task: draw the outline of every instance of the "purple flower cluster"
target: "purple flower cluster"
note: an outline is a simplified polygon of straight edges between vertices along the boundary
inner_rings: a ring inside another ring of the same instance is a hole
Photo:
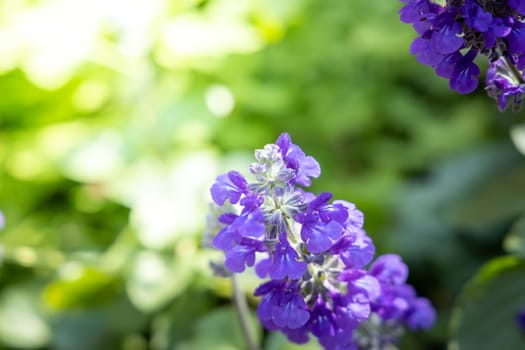
[[[487,90],[490,96],[496,99],[499,109],[503,111],[511,100],[514,111],[520,109],[525,88],[525,0],[448,0],[444,1],[430,0],[400,0],[406,4],[399,10],[401,21],[412,24],[419,35],[411,44],[411,51],[420,63],[433,67],[439,76],[449,79],[451,88],[461,93],[470,93],[477,88],[480,69],[474,60],[479,54],[489,57],[490,67],[486,77]]]
[[[389,332],[376,332],[374,338],[368,330],[365,336],[360,336],[362,326],[378,330],[400,328],[405,325],[413,329],[425,329],[431,327],[436,313],[427,299],[417,297],[412,287],[406,284],[408,269],[397,255],[382,255],[367,269],[375,253],[373,242],[363,229],[364,215],[351,203],[340,200],[333,200],[330,193],[313,194],[304,190],[320,173],[320,166],[313,157],[307,156],[284,132],[276,141],[255,152],[256,162],[249,167],[255,181],[251,182],[234,170],[219,176],[211,188],[212,199],[224,212],[216,217],[221,227],[211,242],[213,246],[225,252],[225,267],[233,273],[243,272],[247,266],[255,266],[256,275],[266,280],[255,291],[255,295],[262,298],[257,310],[260,321],[268,330],[281,330],[292,342],[303,343],[309,341],[309,334],[317,337],[323,348],[336,350],[365,348],[372,343],[393,343],[398,339]]]

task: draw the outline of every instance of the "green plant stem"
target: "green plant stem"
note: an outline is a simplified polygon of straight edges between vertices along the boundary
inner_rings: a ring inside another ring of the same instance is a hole
[[[245,339],[248,350],[260,350],[251,331],[249,323],[249,314],[248,307],[245,296],[240,288],[239,283],[237,279],[235,273],[232,276],[233,298],[239,316],[239,320],[242,332]]]

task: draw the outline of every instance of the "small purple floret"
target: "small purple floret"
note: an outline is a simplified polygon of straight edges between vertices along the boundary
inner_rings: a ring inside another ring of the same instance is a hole
[[[279,136],[275,144],[280,147],[282,156],[285,162],[287,167],[296,171],[296,176],[294,182],[302,186],[310,186],[311,182],[310,177],[316,178],[320,176],[321,169],[317,161],[312,156],[306,156],[304,152],[296,145],[291,142],[290,134],[284,133]]]
[[[306,271],[307,267],[305,261],[298,261],[299,256],[295,250],[288,245],[288,243],[278,243],[275,248],[275,250],[273,258],[273,262],[270,268],[269,276],[273,279],[285,279],[287,276],[291,279],[299,279]]]
[[[244,177],[239,173],[235,171],[231,171],[226,174],[219,175],[216,179],[216,182],[212,185],[211,190],[211,195],[213,200],[219,205],[223,205],[228,198],[232,204],[237,203],[243,193],[247,193],[247,183]]]

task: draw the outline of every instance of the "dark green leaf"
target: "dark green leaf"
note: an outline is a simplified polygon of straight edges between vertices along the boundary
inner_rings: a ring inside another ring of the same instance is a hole
[[[486,264],[479,272],[465,287],[460,296],[451,320],[451,338],[449,350],[467,350],[520,349],[524,347],[524,335],[516,320],[517,313],[525,304],[525,261],[518,258],[509,256],[495,259]]]

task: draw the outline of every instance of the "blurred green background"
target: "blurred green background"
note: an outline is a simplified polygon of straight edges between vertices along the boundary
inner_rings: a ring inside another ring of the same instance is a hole
[[[399,252],[411,268],[410,282],[438,308],[439,320],[431,332],[406,335],[400,349],[444,349],[451,336],[451,349],[513,349],[495,341],[488,347],[482,335],[499,326],[508,331],[500,339],[522,337],[513,321],[515,308],[525,304],[523,261],[512,256],[495,260],[462,292],[462,288],[487,260],[507,253],[524,256],[525,220],[513,224],[525,208],[525,163],[517,148],[524,148],[524,131],[517,126],[524,114],[500,114],[482,89],[465,97],[450,91],[446,82],[408,53],[414,31],[398,20],[399,1],[327,0],[0,0],[0,208],[6,216],[6,226],[0,234],[0,349],[244,350],[231,299],[230,280],[212,276],[208,263],[222,254],[201,246],[209,198],[208,189],[216,175],[231,169],[246,171],[254,150],[274,141],[283,130],[320,163],[323,171],[312,191],[332,191],[335,197],[355,202],[365,214],[365,227],[380,253]],[[254,328],[265,350],[318,349],[316,342],[302,347],[292,346],[279,335],[264,332],[254,320]],[[253,310],[258,300],[249,296],[259,281],[248,272],[241,279]],[[493,288],[485,301],[482,291],[488,285]]]

